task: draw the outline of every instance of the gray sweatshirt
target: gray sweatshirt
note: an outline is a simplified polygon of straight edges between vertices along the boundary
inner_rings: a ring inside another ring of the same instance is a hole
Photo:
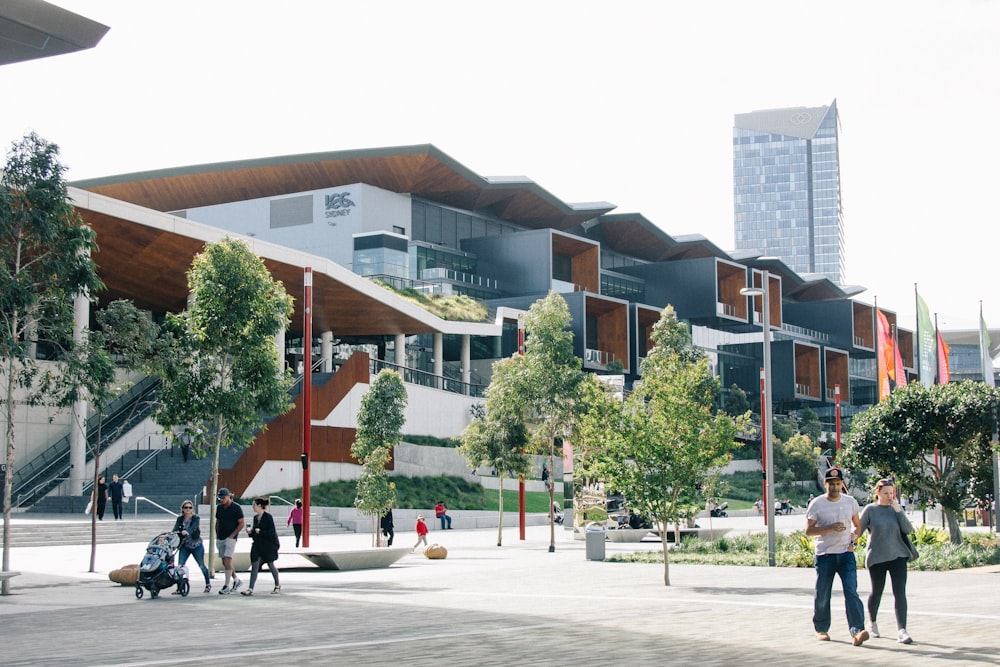
[[[882,506],[875,503],[866,506],[860,516],[860,529],[862,533],[867,529],[869,533],[866,549],[866,566],[887,562],[903,557],[909,559],[911,555],[903,537],[914,530],[904,511],[897,512],[890,506]]]

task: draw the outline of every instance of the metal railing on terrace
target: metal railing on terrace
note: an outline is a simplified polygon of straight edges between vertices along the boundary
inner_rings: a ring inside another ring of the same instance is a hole
[[[435,267],[421,271],[421,281],[442,280],[448,280],[472,286],[495,290],[499,290],[499,282],[495,279],[482,276],[475,274],[467,273],[441,267]]]
[[[387,368],[399,373],[404,382],[459,394],[476,397],[482,397],[486,388],[485,385],[464,382],[433,373],[399,365],[379,359],[370,358],[370,373],[374,375]]]

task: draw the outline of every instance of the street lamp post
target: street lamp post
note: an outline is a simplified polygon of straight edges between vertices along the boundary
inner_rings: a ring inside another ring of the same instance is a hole
[[[742,296],[762,297],[764,404],[761,420],[765,450],[765,516],[767,520],[768,554],[768,565],[773,568],[776,564],[775,554],[774,499],[773,452],[773,442],[772,429],[766,420],[773,420],[772,413],[771,335],[770,322],[769,272],[763,271],[762,288],[746,288],[739,290]]]

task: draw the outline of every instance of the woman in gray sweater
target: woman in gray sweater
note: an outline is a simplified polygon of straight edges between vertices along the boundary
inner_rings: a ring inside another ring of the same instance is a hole
[[[872,591],[868,599],[870,622],[869,634],[873,637],[880,637],[876,621],[887,573],[891,576],[895,605],[895,613],[898,630],[897,639],[899,643],[910,644],[912,640],[906,629],[907,614],[906,587],[908,561],[917,557],[906,536],[914,530],[896,497],[896,489],[892,479],[879,479],[874,490],[875,501],[864,508],[860,515],[860,534],[867,529],[869,533],[866,549],[866,566],[870,573]]]

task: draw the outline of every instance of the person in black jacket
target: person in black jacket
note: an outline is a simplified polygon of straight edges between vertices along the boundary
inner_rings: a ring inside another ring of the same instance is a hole
[[[98,480],[95,495],[96,500],[95,507],[98,520],[102,520],[106,510],[106,506],[108,498],[108,487],[104,476],[100,476]]]
[[[279,571],[275,565],[278,555],[280,544],[275,524],[273,518],[266,510],[269,504],[269,499],[262,497],[258,497],[253,502],[253,510],[255,514],[251,526],[246,530],[253,541],[251,552],[251,575],[248,588],[240,594],[251,597],[254,593],[254,586],[262,563],[266,563],[274,581],[274,587],[272,594],[280,593]]]
[[[192,500],[184,500],[181,506],[181,516],[177,517],[172,531],[177,533],[181,539],[178,564],[183,567],[189,557],[193,557],[205,579],[205,593],[211,592],[210,575],[204,561],[204,546],[200,531],[200,516],[194,513],[194,506]],[[179,590],[174,594],[180,594]]]
[[[394,524],[391,507],[380,519],[380,526],[382,534],[387,538],[386,546],[392,547],[394,535]]]
[[[124,494],[124,487],[123,482],[119,481],[118,474],[113,474],[111,483],[107,487],[107,492],[110,497],[114,517],[117,521],[123,518],[123,509],[122,505]]]

